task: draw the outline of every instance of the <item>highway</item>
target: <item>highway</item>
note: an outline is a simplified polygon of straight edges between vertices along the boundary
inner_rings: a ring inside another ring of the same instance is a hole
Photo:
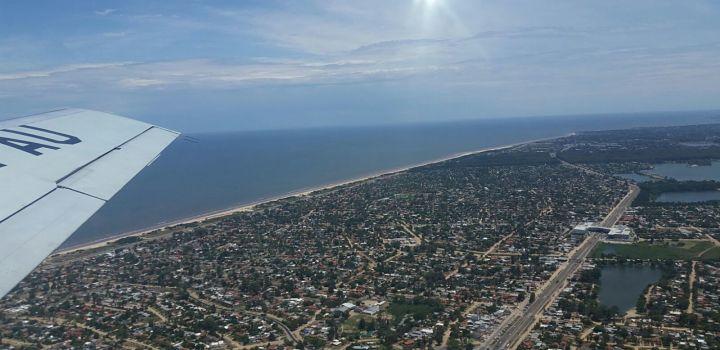
[[[485,349],[514,349],[524,336],[533,326],[548,304],[552,303],[566,283],[575,273],[600,240],[600,236],[596,234],[591,234],[571,253],[566,263],[560,267],[552,277],[536,293],[535,301],[528,306],[511,314],[501,327],[486,340],[480,348]],[[602,226],[611,227],[617,222],[639,193],[639,187],[630,184],[629,192],[610,212],[601,223]]]
[[[606,217],[601,223],[601,225],[606,227],[610,227],[616,224],[622,216],[627,209],[632,203],[638,195],[640,191],[639,187],[632,183],[629,187],[629,192],[613,209]]]

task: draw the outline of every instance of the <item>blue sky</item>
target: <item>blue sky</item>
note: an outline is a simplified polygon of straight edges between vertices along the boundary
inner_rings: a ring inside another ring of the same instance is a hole
[[[188,132],[204,131],[376,124],[518,116],[674,110],[720,109],[720,1],[611,0],[595,1],[487,0],[340,0],[295,1],[251,0],[237,1],[0,1],[0,118],[30,114],[60,107],[91,108],[123,114]]]

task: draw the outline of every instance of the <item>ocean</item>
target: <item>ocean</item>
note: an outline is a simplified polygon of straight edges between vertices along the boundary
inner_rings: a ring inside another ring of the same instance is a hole
[[[677,125],[720,122],[720,112],[673,112],[638,114],[514,118],[367,127],[322,128],[294,130],[223,132],[188,135],[175,141],[157,160],[134,179],[63,244],[62,248],[83,244],[124,233],[153,227],[185,218],[276,197],[296,191],[318,187],[429,161],[458,153],[538,139],[565,135],[572,132],[647,126]]]

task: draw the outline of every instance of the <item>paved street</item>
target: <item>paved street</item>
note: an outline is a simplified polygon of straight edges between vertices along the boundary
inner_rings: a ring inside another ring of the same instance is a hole
[[[552,302],[566,283],[574,274],[599,241],[601,236],[592,234],[576,249],[572,252],[568,260],[536,294],[536,300],[518,313],[513,313],[501,329],[490,337],[481,348],[486,349],[508,349],[515,348],[527,331],[532,328],[546,306]],[[606,227],[611,227],[617,222],[639,193],[639,187],[631,185],[628,193],[613,209],[600,224]]]

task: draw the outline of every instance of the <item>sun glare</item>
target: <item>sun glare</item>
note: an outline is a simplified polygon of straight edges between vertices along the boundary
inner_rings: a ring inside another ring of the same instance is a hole
[[[415,2],[419,2],[428,7],[431,7],[436,5],[441,0],[420,0]]]
[[[451,7],[451,2],[446,0],[413,0],[413,20],[420,24],[421,31],[419,34],[430,37],[439,35],[443,36],[451,35],[455,35],[459,33],[465,33],[465,29],[462,23]]]

